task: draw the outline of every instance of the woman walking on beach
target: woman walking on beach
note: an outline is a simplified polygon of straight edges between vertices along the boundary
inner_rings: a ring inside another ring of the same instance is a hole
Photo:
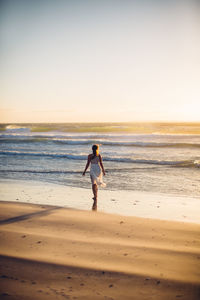
[[[100,154],[99,153],[99,146],[97,145],[93,145],[92,148],[93,153],[88,155],[88,158],[85,169],[82,175],[84,176],[90,164],[91,164],[90,173],[91,180],[92,184],[92,190],[94,195],[93,200],[94,200],[93,209],[95,210],[97,207],[97,199],[98,189],[98,185],[105,187],[106,185],[107,184],[103,183],[102,176],[102,172],[105,177],[105,172],[104,167],[102,162],[102,158]]]

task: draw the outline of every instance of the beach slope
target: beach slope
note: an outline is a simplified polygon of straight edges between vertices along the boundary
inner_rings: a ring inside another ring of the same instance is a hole
[[[68,209],[59,207],[8,202],[0,202],[0,299],[116,299],[171,299],[185,299],[196,300],[200,298],[200,225],[196,224],[139,218]]]

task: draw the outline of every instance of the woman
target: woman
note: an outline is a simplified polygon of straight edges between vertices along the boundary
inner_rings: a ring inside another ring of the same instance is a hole
[[[93,209],[95,209],[97,204],[97,197],[98,189],[98,185],[105,186],[106,186],[102,179],[102,171],[104,176],[105,176],[105,172],[104,167],[102,162],[102,158],[100,154],[99,153],[99,146],[97,145],[93,145],[92,148],[93,153],[88,155],[88,161],[87,161],[85,169],[82,175],[84,176],[90,164],[91,164],[90,173],[91,180],[92,184],[92,189],[94,196],[93,201],[94,199]]]

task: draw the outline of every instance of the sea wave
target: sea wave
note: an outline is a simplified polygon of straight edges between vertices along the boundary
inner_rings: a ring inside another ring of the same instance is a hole
[[[50,133],[54,131],[65,133],[99,133],[103,134],[112,133],[110,134],[117,133],[122,134],[137,133],[166,135],[181,134],[187,134],[191,135],[196,134],[200,134],[200,122],[192,123],[166,123],[168,122],[160,123],[150,123],[146,122],[138,123],[140,122],[132,123],[119,123],[107,123],[30,123],[4,124],[3,127],[7,132],[22,132],[25,130],[30,132],[41,133],[49,132]]]
[[[9,124],[11,125],[7,125],[6,128],[5,126],[6,130],[12,131],[10,130],[18,130],[18,131],[26,129],[29,130],[29,128],[25,126],[21,126],[14,124]]]
[[[88,145],[97,144],[105,146],[110,146],[114,147],[119,146],[131,147],[164,148],[200,148],[200,143],[196,142],[195,143],[191,142],[154,142],[132,141],[112,141],[100,139],[95,139],[95,137],[85,138],[84,140],[82,136],[81,139],[77,137],[59,138],[52,138],[42,136],[28,137],[24,136],[18,137],[9,137],[1,136],[0,138],[0,142],[7,143],[17,143],[15,144],[22,143],[53,143],[65,145]]]
[[[0,169],[0,173],[16,173],[41,174],[46,174],[59,175],[63,174],[72,175],[78,174],[82,175],[83,172],[82,171],[58,170],[42,170],[24,169]],[[106,169],[106,173],[114,173],[118,172],[122,173],[127,172],[125,173],[132,172],[137,169],[137,170],[139,169],[141,170],[148,169],[150,168],[143,168],[139,167],[141,168],[116,168],[118,169],[111,168],[113,169],[108,168]]]
[[[136,159],[128,157],[123,157],[115,156],[111,157],[105,156],[103,161],[107,161],[125,163],[142,164],[161,165],[179,167],[200,167],[200,161],[198,160],[182,160],[178,161],[172,160],[158,160],[140,159]],[[10,151],[0,151],[0,155],[15,156],[31,156],[48,157],[56,159],[63,158],[71,160],[85,160],[87,159],[87,155],[83,154],[79,155],[77,155],[69,153],[56,153],[36,152],[30,152]]]
[[[122,141],[124,142],[119,141],[115,141],[95,140],[75,140],[56,139],[51,140],[56,143],[76,145],[93,144],[93,143],[108,146],[118,146],[137,147],[151,147],[149,148],[156,147],[160,148],[165,147],[183,147],[183,148],[187,147],[191,147],[200,148],[200,143],[187,143],[167,142],[166,143],[160,142],[143,142],[139,141],[129,142]]]
[[[0,151],[0,155],[17,156],[36,156],[43,157],[60,158],[72,159],[79,160],[83,160],[87,159],[87,155],[77,155],[61,153],[54,153],[36,152],[29,152],[11,151]]]
[[[82,172],[80,171],[73,171],[57,170],[39,170],[23,169],[25,170],[17,169],[13,169],[15,170],[9,169],[4,169],[0,170],[0,172],[5,173],[3,172],[8,173],[23,173],[40,174],[82,174]]]

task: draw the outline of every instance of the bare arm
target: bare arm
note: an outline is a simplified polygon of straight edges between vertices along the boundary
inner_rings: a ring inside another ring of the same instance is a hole
[[[102,171],[105,177],[105,172],[103,164],[101,155],[99,155],[100,165],[102,169]]]
[[[88,155],[88,158],[85,169],[82,175],[84,176],[90,164],[91,160],[91,155]]]

